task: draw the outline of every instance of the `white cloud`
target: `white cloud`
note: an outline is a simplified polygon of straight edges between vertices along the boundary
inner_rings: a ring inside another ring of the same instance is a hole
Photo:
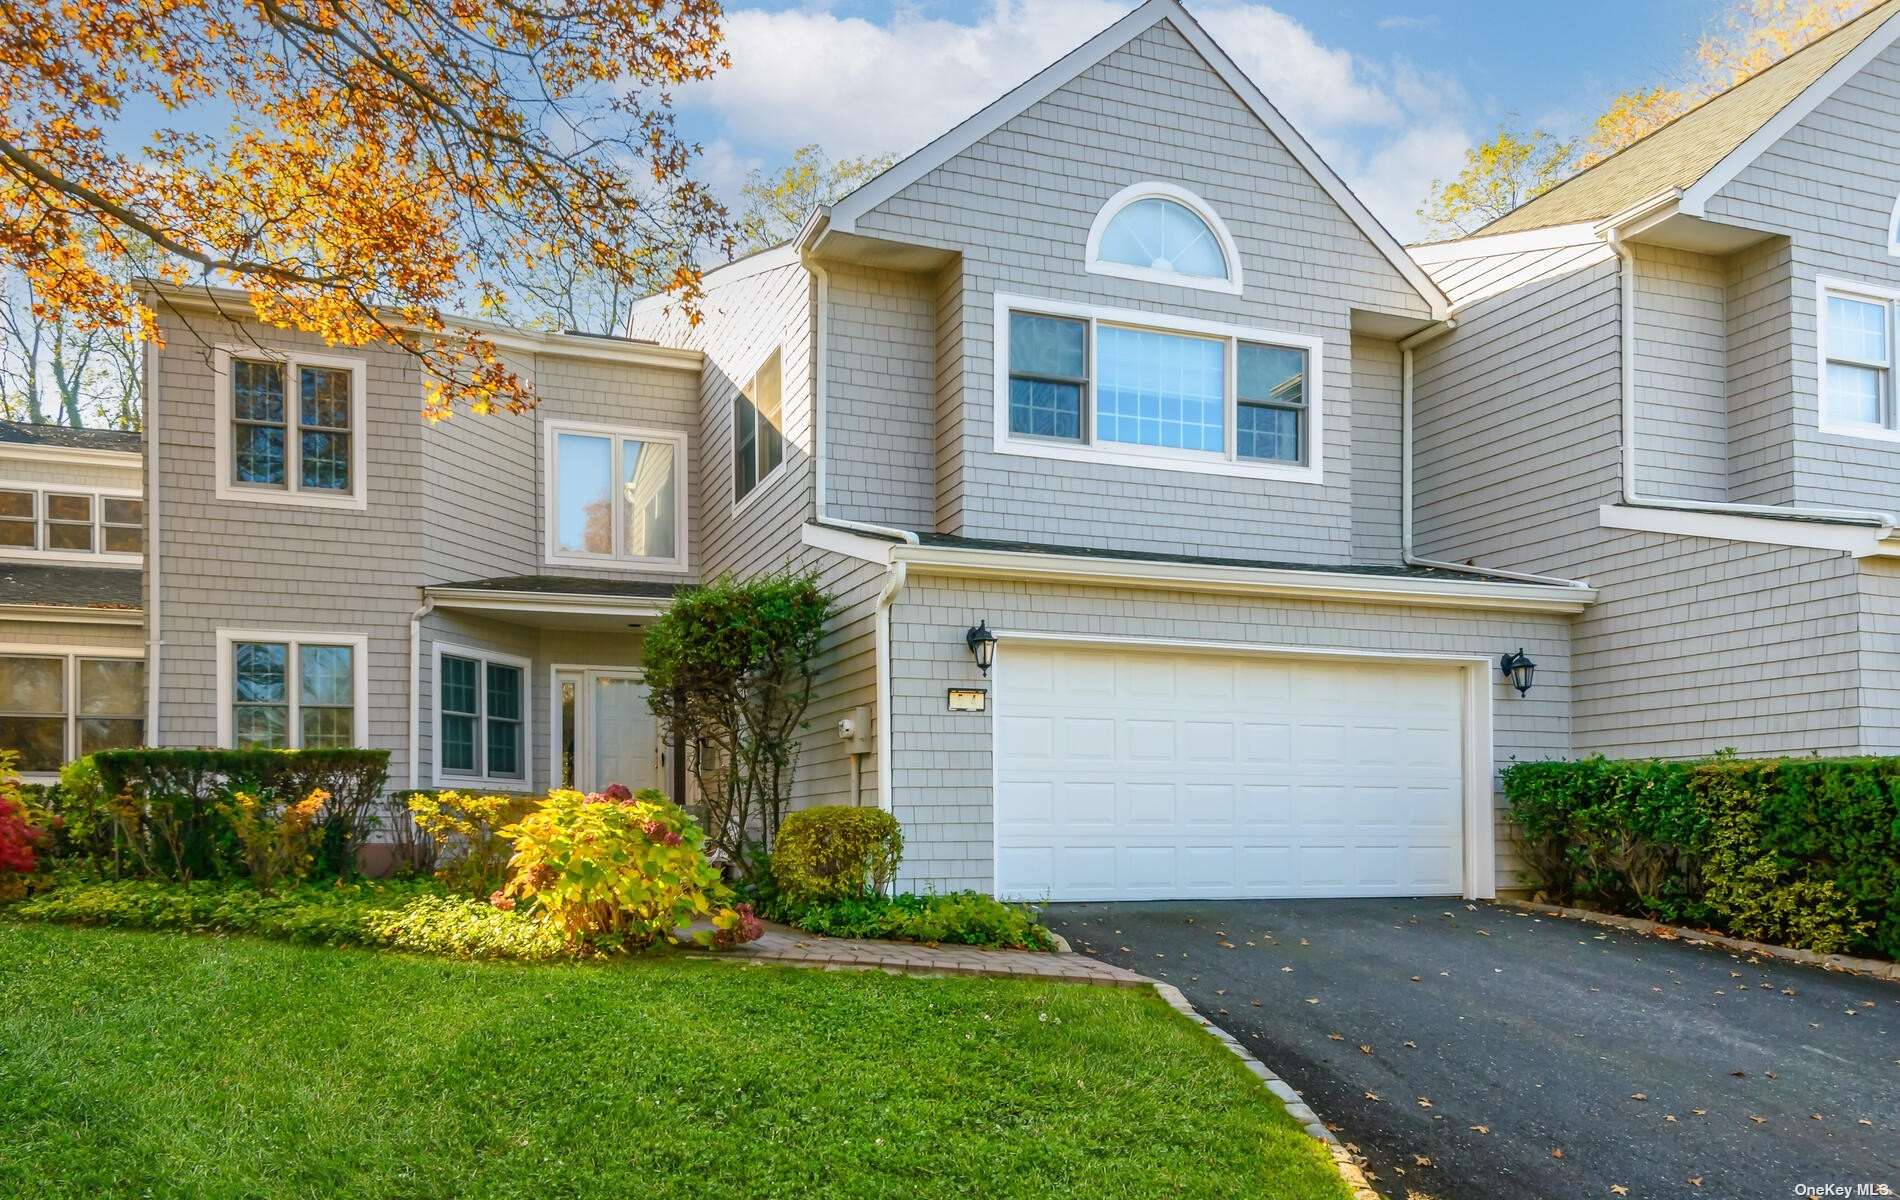
[[[1318,147],[1362,201],[1402,243],[1418,240],[1422,230],[1415,214],[1430,181],[1450,178],[1462,168],[1464,155],[1472,140],[1456,123],[1436,123],[1406,129],[1393,139],[1362,149],[1347,145],[1322,144]]]
[[[1377,24],[1379,29],[1385,31],[1423,31],[1437,28],[1440,19],[1435,15],[1394,15],[1383,18]]]
[[[1303,129],[1391,122],[1399,115],[1395,102],[1372,81],[1349,52],[1322,47],[1302,25],[1278,11],[1261,4],[1243,3],[1197,9],[1197,15],[1207,30],[1279,109]]]

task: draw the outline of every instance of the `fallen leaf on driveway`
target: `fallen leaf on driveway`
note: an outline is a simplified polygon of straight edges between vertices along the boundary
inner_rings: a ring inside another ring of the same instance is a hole
[[[1639,1092],[1631,1095],[1631,1100],[1642,1101],[1647,1101],[1648,1097],[1645,1093]]]
[[[1433,1102],[1427,1097],[1420,1096],[1416,1098],[1416,1102],[1419,1107],[1423,1109],[1430,1109],[1434,1107]]]
[[[1666,1123],[1677,1123],[1677,1117],[1671,1114],[1666,1114],[1664,1119]]]
[[[1316,997],[1306,998],[1305,1002],[1312,1005],[1317,1005],[1320,1000]]]
[[[1422,977],[1415,975],[1410,977],[1412,982],[1420,982]]]
[[[1373,1055],[1373,1047],[1369,1044],[1360,1044],[1359,1049],[1362,1054],[1369,1055]]]
[[[1871,1126],[1874,1124],[1870,1119],[1860,1118],[1857,1123],[1864,1126]]]
[[[1469,1127],[1470,1131],[1478,1133],[1482,1135],[1488,1135],[1490,1131],[1488,1126],[1480,1125],[1474,1125]]]
[[[1368,1101],[1377,1102],[1381,1102],[1381,1097],[1375,1093],[1370,1091],[1365,1091],[1364,1098]]]
[[[1251,1007],[1262,1007],[1261,1003],[1257,998],[1251,1001]]]
[[[1551,1152],[1551,1158],[1560,1160],[1564,1158],[1564,1153],[1561,1148],[1554,1148]]]
[[[1290,973],[1295,969],[1290,966],[1284,966],[1280,969],[1284,973]]]
[[[1816,1121],[1821,1121],[1825,1118],[1820,1114],[1816,1113],[1811,1115],[1810,1119]]]
[[[1756,1124],[1766,1124],[1766,1119],[1757,1115],[1751,1115],[1749,1119]]]
[[[1691,1186],[1700,1187],[1703,1185],[1703,1177],[1697,1176],[1695,1177],[1689,1177],[1687,1181]]]
[[[1415,1165],[1421,1167],[1430,1167],[1434,1165],[1432,1158],[1426,1155],[1421,1155],[1415,1154],[1414,1159]]]
[[[1611,1185],[1611,1192],[1616,1195],[1623,1196],[1629,1194],[1629,1189],[1623,1185]]]
[[[1336,1041],[1345,1041],[1343,1034],[1336,1032],[1328,1034],[1329,1040]]]
[[[1409,1048],[1416,1049],[1418,1044],[1414,1041],[1408,1040],[1403,1043],[1405,1048]]]
[[[1695,1108],[1691,1110],[1693,1115],[1700,1116],[1706,1115],[1706,1109]]]
[[[1302,937],[1298,940],[1301,946],[1306,946],[1310,945],[1309,939]]]

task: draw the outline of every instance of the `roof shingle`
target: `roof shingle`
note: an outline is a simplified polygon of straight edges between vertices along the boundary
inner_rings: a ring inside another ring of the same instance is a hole
[[[136,568],[110,568],[78,565],[0,562],[0,606],[29,605],[138,611],[142,608],[141,571]]]
[[[93,429],[79,429],[63,426],[10,421],[0,421],[0,442],[23,445],[139,453],[142,447],[142,435],[136,431]]]

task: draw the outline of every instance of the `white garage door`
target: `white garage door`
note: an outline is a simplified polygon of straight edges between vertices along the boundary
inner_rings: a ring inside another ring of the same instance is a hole
[[[1015,644],[998,656],[996,837],[999,893],[1021,899],[1257,898],[1458,894],[1462,891],[1461,677],[1457,667],[1225,656]]]

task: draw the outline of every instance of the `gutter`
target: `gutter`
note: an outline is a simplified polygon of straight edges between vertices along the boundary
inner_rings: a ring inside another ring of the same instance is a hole
[[[1641,495],[1637,480],[1637,403],[1635,350],[1636,328],[1636,272],[1633,254],[1623,240],[1625,230],[1653,223],[1653,205],[1642,207],[1614,223],[1607,223],[1600,232],[1620,263],[1619,329],[1621,480],[1620,501],[1624,506],[1746,516],[1787,517],[1794,516],[1874,527],[1876,541],[1887,539],[1900,523],[1900,519],[1888,512],[1865,509],[1768,505],[1666,498]]]

